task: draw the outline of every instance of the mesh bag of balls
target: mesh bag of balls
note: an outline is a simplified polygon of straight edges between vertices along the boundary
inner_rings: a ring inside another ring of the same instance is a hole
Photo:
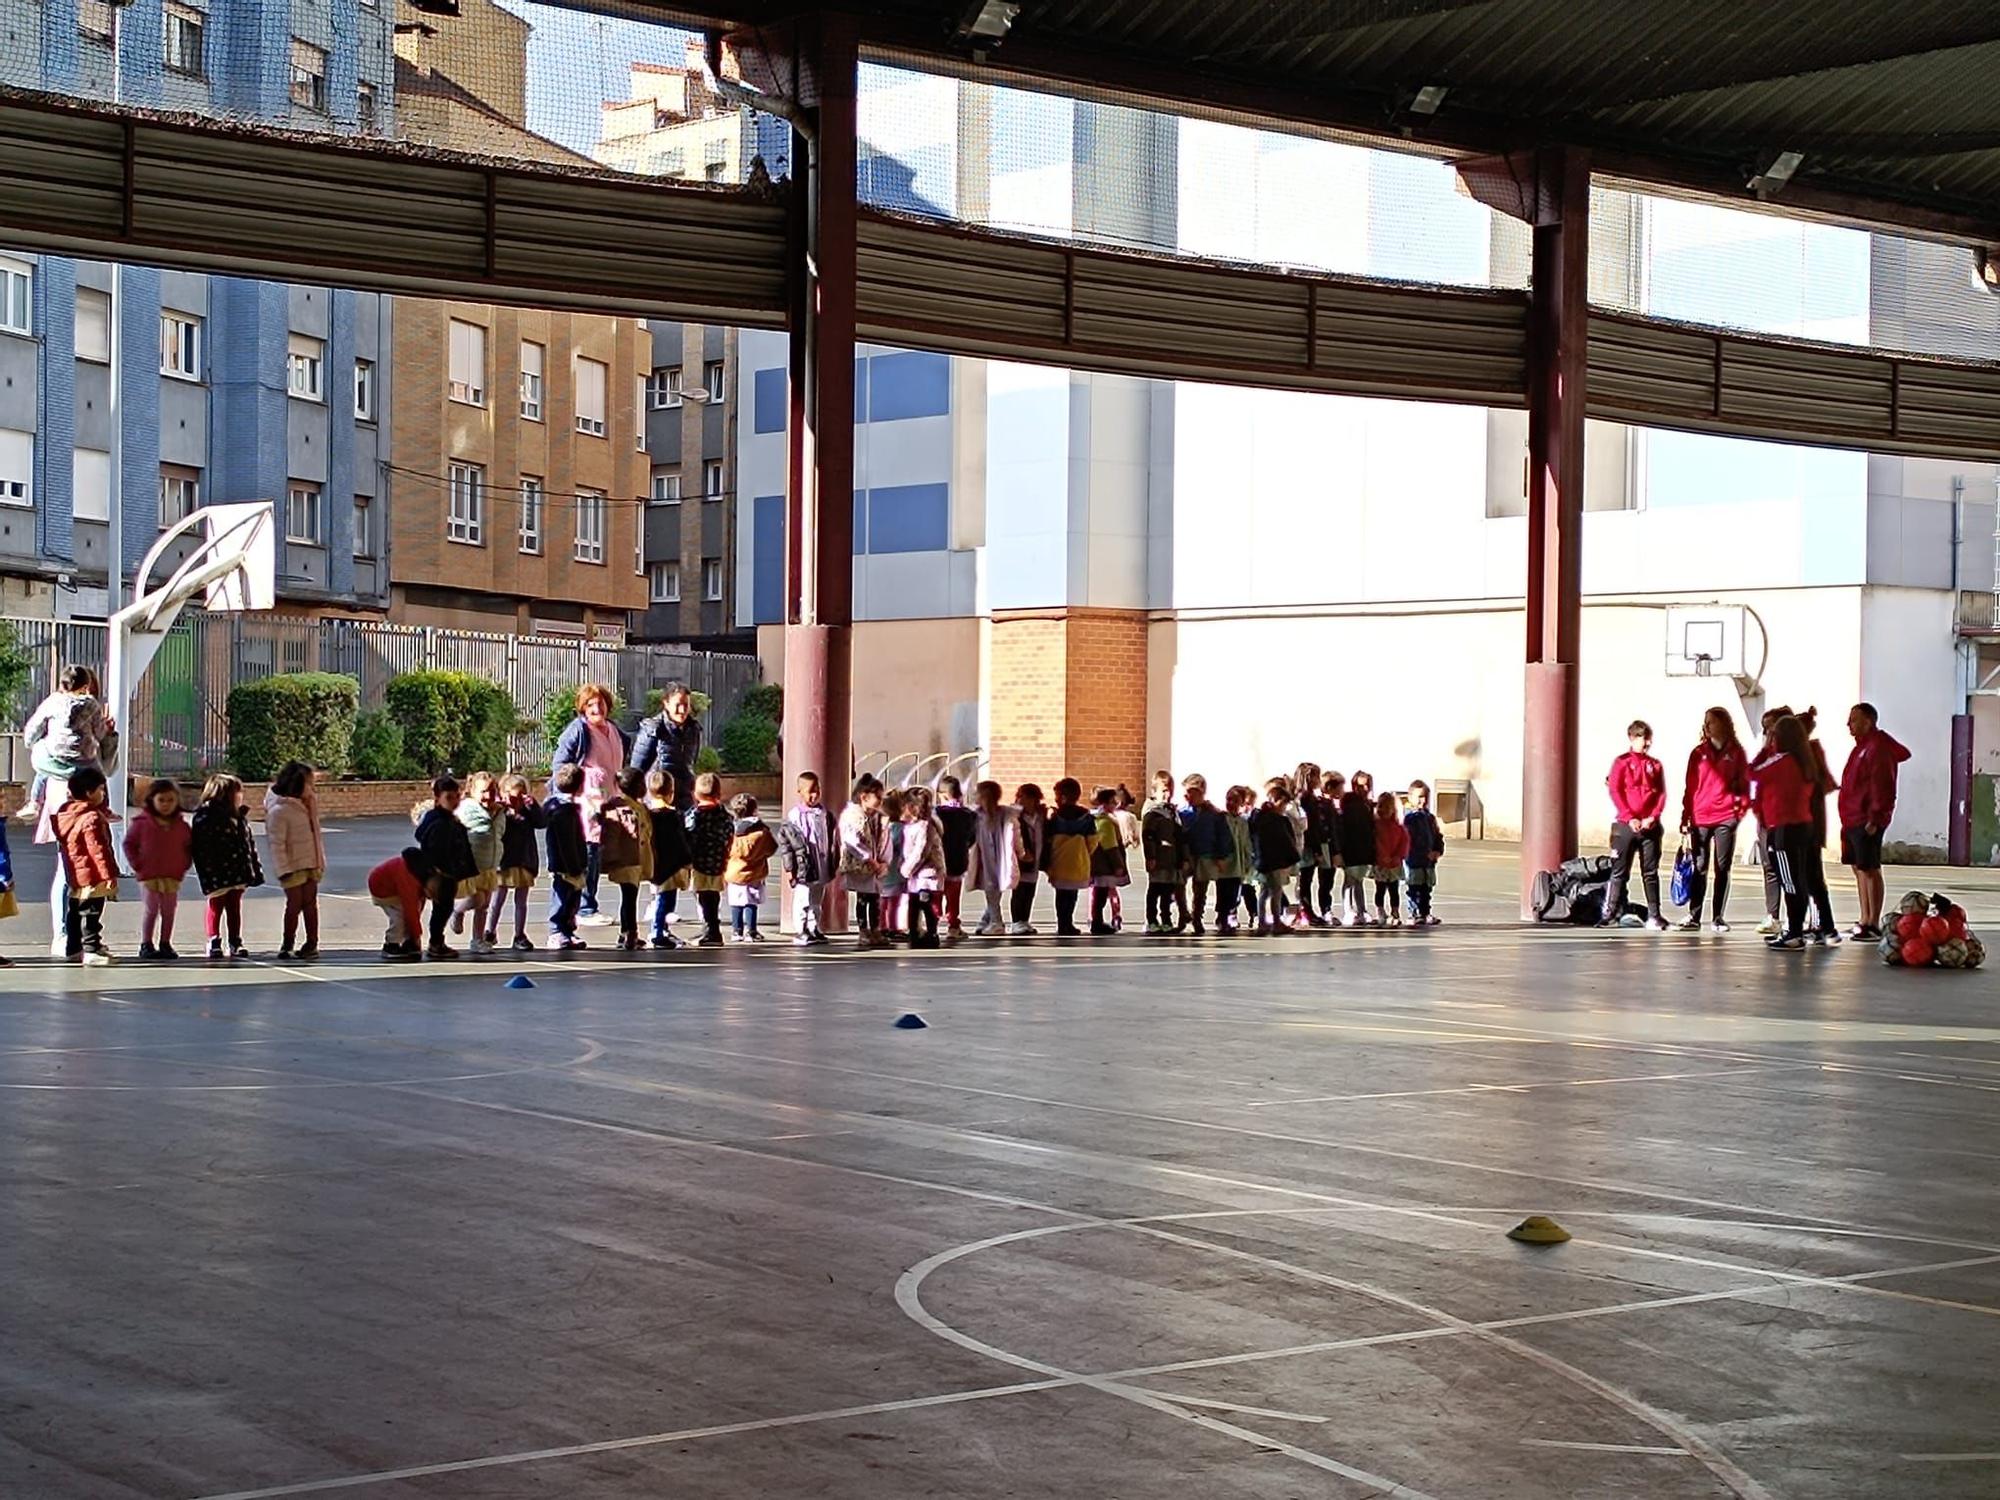
[[[1901,900],[1898,915],[1886,926],[1879,950],[1885,962],[1893,966],[1973,969],[1980,966],[1986,954],[1982,942],[1967,926],[1964,909],[1942,894],[1910,893]]]

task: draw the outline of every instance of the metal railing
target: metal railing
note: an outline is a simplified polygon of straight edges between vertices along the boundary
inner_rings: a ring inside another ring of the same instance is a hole
[[[415,669],[471,672],[506,686],[523,717],[509,754],[514,767],[537,767],[547,762],[540,721],[550,701],[569,698],[586,681],[614,685],[632,717],[646,711],[648,693],[676,680],[711,698],[707,721],[712,744],[762,674],[756,656],[696,651],[683,645],[619,645],[560,637],[523,637],[343,619],[316,619],[189,610],[174,626],[135,694],[131,722],[122,726],[134,775],[192,776],[222,765],[228,744],[227,703],[232,687],[281,673],[322,670],[356,678],[363,711],[383,708],[388,680]],[[101,623],[0,616],[0,625],[35,668],[12,702],[0,702],[0,781],[24,781],[32,774],[17,730],[71,662],[104,672],[109,628]]]
[[[969,787],[987,763],[985,749],[976,747],[964,752],[915,750],[898,752],[875,750],[860,755],[855,762],[856,775],[871,771],[888,787],[901,790],[920,785],[934,790],[944,775],[956,775]]]

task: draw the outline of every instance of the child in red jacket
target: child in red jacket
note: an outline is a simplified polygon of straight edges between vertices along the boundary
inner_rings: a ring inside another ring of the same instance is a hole
[[[1397,795],[1392,792],[1384,792],[1375,800],[1375,857],[1373,873],[1377,922],[1395,926],[1403,925],[1401,909],[1401,883],[1404,862],[1409,855],[1411,840],[1400,816]]]
[[[105,774],[92,767],[82,767],[68,779],[69,800],[55,814],[55,829],[69,877],[69,896],[65,916],[66,957],[89,966],[104,966],[114,961],[102,939],[102,921],[105,901],[116,896],[118,879],[107,800],[108,792]]]
[[[141,812],[131,821],[123,841],[129,867],[143,889],[140,945],[137,956],[142,960],[173,960],[179,957],[171,942],[181,885],[192,865],[192,832],[180,810],[177,784],[163,779],[150,783]]]
[[[373,868],[366,881],[372,902],[386,914],[387,926],[382,950],[383,958],[414,962],[422,957],[423,911],[432,869],[430,860],[421,848],[411,847]]]
[[[1666,787],[1662,764],[1650,754],[1653,732],[1644,720],[1634,720],[1628,727],[1628,752],[1614,760],[1606,781],[1614,809],[1612,836],[1614,868],[1604,905],[1602,926],[1618,926],[1623,913],[1634,854],[1638,855],[1648,914],[1645,926],[1652,931],[1665,931],[1667,926],[1662,914],[1659,872],[1663,835],[1661,818],[1666,804]]]

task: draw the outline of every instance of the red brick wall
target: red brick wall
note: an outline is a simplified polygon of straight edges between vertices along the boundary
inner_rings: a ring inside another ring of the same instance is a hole
[[[991,733],[990,774],[1008,788],[1030,779],[1047,788],[1062,775],[1076,776],[1088,793],[1094,786],[1124,783],[1142,792],[1145,772],[1147,673],[1147,622],[1144,612],[1080,609],[996,613],[991,632],[989,699]]]

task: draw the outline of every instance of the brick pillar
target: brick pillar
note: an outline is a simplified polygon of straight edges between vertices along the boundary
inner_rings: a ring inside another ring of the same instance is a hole
[[[992,618],[989,685],[990,775],[1009,791],[1022,781],[1035,781],[1046,790],[1062,775],[1075,776],[1088,792],[1096,786],[1124,784],[1143,794],[1146,774],[1148,623],[1145,611],[1075,607],[995,612]]]

